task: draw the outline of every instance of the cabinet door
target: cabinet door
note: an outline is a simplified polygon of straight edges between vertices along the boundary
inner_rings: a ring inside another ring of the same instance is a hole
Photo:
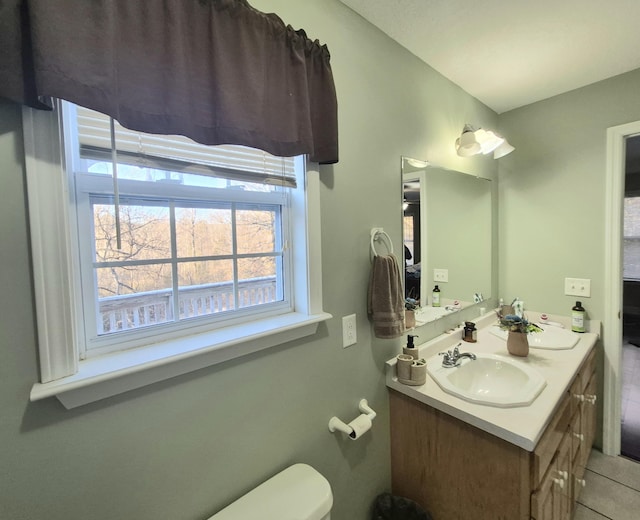
[[[531,517],[536,520],[570,520],[572,510],[572,498],[570,480],[572,445],[568,429],[550,465],[546,474],[536,492],[532,494],[531,505]]]
[[[582,426],[582,432],[585,438],[584,449],[585,450],[584,459],[585,465],[588,458],[594,441],[596,428],[596,419],[597,383],[596,374],[593,373],[585,390],[585,402],[583,403]]]
[[[555,458],[549,466],[547,473],[543,479],[537,491],[532,494],[531,503],[531,518],[537,520],[554,520],[558,518],[558,513],[560,509],[559,500],[559,496],[555,488],[560,485],[562,481],[558,479],[557,472],[557,461]]]
[[[580,430],[582,440],[579,455],[580,467],[585,468],[589,457],[595,436],[596,424],[596,376],[594,373],[585,388],[583,395],[584,399],[580,404],[580,418],[581,423]]]
[[[574,461],[572,467],[572,480],[573,500],[576,501],[585,485],[584,475],[594,439],[596,427],[596,377],[594,372],[585,387],[580,394],[581,400],[578,413],[579,415],[579,429],[573,428],[572,436],[579,441],[579,448],[577,454],[574,455]]]
[[[571,480],[572,462],[572,440],[569,430],[565,436],[559,447],[557,457],[557,477],[562,480],[562,485],[558,485],[554,487],[554,491],[559,495],[557,501],[559,507],[556,518],[559,520],[570,520],[573,507],[573,501]]]

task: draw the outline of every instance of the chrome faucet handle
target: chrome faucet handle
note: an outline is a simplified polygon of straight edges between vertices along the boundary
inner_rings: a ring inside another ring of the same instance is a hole
[[[445,367],[454,367],[458,365],[458,359],[450,350],[446,352],[440,352],[439,355],[443,355],[443,359],[442,366]]]
[[[458,357],[460,353],[459,351],[459,347],[457,344],[454,348],[453,353],[453,357],[456,358]]]
[[[449,351],[443,352],[439,352],[438,355],[442,355],[443,357],[443,365],[446,364],[450,363],[450,361],[452,357],[452,353],[449,349]]]

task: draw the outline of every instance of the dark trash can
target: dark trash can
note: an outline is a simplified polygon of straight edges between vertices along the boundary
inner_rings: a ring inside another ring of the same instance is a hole
[[[433,520],[430,514],[422,509],[417,503],[409,499],[402,497],[394,496],[388,493],[384,493],[376,497],[374,504],[372,520]]]

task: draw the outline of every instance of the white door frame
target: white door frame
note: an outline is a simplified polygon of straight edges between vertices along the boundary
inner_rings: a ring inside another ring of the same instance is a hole
[[[603,439],[603,454],[614,456],[621,454],[621,398],[622,308],[622,242],[624,183],[626,151],[626,138],[630,136],[640,134],[640,121],[607,128],[607,150],[604,255],[604,328],[603,332],[604,354]]]

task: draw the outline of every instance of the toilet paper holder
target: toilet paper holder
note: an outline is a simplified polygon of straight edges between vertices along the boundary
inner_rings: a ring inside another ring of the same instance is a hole
[[[338,431],[342,432],[349,436],[350,439],[354,440],[358,439],[372,427],[372,421],[377,415],[375,411],[369,407],[366,399],[360,399],[358,408],[361,414],[348,424],[345,423],[335,416],[331,418],[328,425],[329,429],[332,433]]]

